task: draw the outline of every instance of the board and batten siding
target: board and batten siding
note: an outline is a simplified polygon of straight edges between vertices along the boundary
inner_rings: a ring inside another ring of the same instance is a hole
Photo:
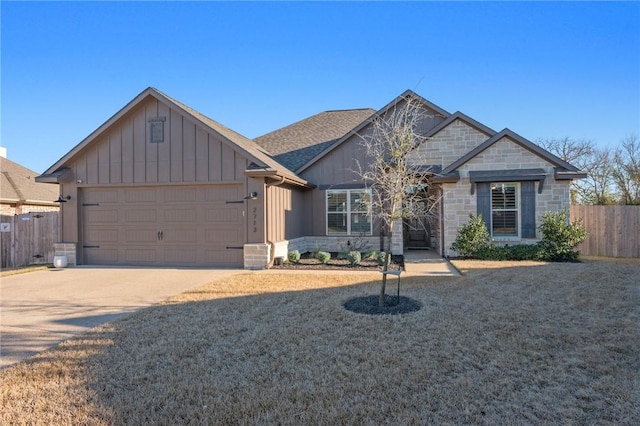
[[[63,205],[61,236],[63,241],[79,241],[79,189],[108,186],[170,185],[199,184],[224,184],[237,183],[243,186],[241,193],[247,193],[248,189],[261,191],[262,185],[246,177],[244,173],[248,165],[248,160],[243,153],[237,151],[220,135],[203,127],[190,117],[150,96],[118,120],[100,134],[66,165],[72,170],[71,182],[61,184],[61,193],[72,198]],[[264,240],[261,204],[250,199],[246,206],[257,211],[258,231],[248,235],[249,242]],[[149,119],[164,119],[163,142],[150,142]]]
[[[276,185],[267,187],[268,211],[266,220],[267,224],[267,241],[276,242],[302,237],[309,234],[311,230],[310,201],[309,192],[302,192],[287,185]]]
[[[148,99],[128,114],[124,116],[87,148],[71,165],[74,175],[74,180],[84,185],[192,183],[203,182],[217,183],[244,182],[247,159],[224,142],[220,136],[208,132],[189,118],[156,99]],[[149,119],[164,118],[164,142],[149,142]]]

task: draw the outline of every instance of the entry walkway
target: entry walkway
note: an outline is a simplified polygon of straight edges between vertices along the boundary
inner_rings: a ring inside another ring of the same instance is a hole
[[[459,272],[444,258],[434,251],[432,250],[408,250],[404,252],[405,276],[460,276]]]

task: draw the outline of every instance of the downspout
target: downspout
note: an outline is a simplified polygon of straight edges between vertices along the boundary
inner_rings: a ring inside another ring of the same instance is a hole
[[[441,183],[439,187],[440,197],[439,207],[440,219],[440,223],[439,227],[440,233],[440,239],[439,243],[440,247],[440,253],[443,258],[444,256],[444,189]]]

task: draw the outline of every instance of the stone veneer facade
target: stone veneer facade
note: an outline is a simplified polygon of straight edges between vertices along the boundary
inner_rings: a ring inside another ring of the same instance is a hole
[[[437,241],[438,250],[448,257],[456,255],[450,248],[457,235],[457,230],[469,220],[469,215],[477,212],[476,192],[471,193],[470,171],[481,171],[540,168],[546,170],[546,176],[541,194],[536,192],[536,213],[537,223],[544,212],[570,209],[570,180],[562,180],[558,181],[554,179],[554,166],[505,136],[494,144],[457,169],[461,177],[458,182],[441,184],[442,192],[442,241]],[[422,164],[441,165],[445,168],[487,140],[490,136],[461,120],[457,119],[417,148],[412,161]],[[497,241],[504,243],[521,243],[534,242],[539,239],[504,238]],[[536,190],[540,184],[536,181]]]
[[[570,209],[570,190],[571,180],[554,180],[554,166],[517,144],[508,140],[508,138],[503,138],[459,168],[460,178],[459,182],[443,184],[444,234],[443,248],[446,256],[456,255],[450,248],[456,237],[458,229],[469,221],[469,214],[476,214],[477,210],[476,201],[477,192],[471,193],[470,171],[539,168],[544,169],[547,175],[543,184],[542,194],[537,192],[539,183],[536,181],[536,223],[539,224],[542,214],[547,211],[558,211]],[[495,242],[501,243],[525,243],[538,241],[539,236],[535,239],[509,238],[501,238]]]
[[[436,165],[442,165],[443,168],[457,160],[483,142],[487,140],[490,136],[468,125],[461,120],[457,119],[418,147],[413,154],[416,162],[423,164]]]

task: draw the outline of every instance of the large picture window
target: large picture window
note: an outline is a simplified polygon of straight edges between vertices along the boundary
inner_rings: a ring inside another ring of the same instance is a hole
[[[372,231],[371,225],[370,204],[370,199],[371,195],[369,190],[361,189],[356,190],[327,190],[327,235],[346,235],[365,234],[370,235]]]
[[[515,237],[519,236],[519,212],[518,185],[515,183],[491,183],[491,234],[495,237]]]

